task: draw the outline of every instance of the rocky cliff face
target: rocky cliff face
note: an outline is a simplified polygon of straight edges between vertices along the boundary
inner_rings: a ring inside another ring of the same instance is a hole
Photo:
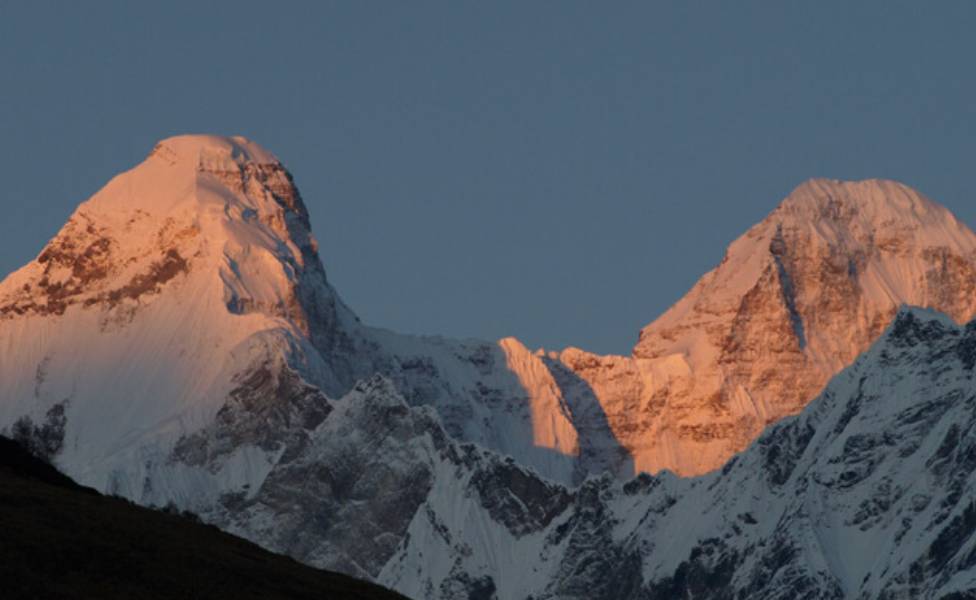
[[[971,378],[970,331],[924,313],[907,312],[877,350],[854,362],[885,330],[902,302],[936,308],[963,322],[976,312],[976,237],[945,210],[895,182],[809,182],[730,247],[723,261],[675,306],[643,330],[632,356],[597,356],[572,348],[559,352],[531,351],[513,338],[494,343],[402,335],[362,325],[327,281],[300,195],[287,171],[271,154],[243,138],[183,136],[162,141],[141,165],[117,177],[78,210],[36,260],[0,283],[0,425],[84,484],[149,505],[177,504],[231,531],[312,564],[382,581],[418,598],[642,598],[684,593],[719,595],[724,586],[763,597],[956,588],[956,557],[928,564],[912,548],[884,565],[845,566],[830,556],[893,535],[891,521],[877,529],[866,515],[910,518],[899,503],[929,463],[900,463],[913,443],[925,449],[933,422],[888,414],[885,401],[871,400],[877,414],[851,444],[832,411],[848,411],[862,391],[838,382],[798,419],[785,421],[750,447],[765,426],[801,411],[834,375],[862,370],[878,398],[896,397],[903,413],[916,398],[961,423],[967,418],[964,386]],[[945,467],[953,476],[929,481],[956,536],[939,544],[969,544],[962,467]],[[927,513],[905,526],[923,547],[942,522]],[[884,462],[892,472],[888,484],[862,475]],[[670,474],[631,476],[665,469],[684,475],[715,471],[703,479],[680,480]],[[945,398],[932,377],[948,373],[955,391]],[[919,560],[919,572],[891,579]]]

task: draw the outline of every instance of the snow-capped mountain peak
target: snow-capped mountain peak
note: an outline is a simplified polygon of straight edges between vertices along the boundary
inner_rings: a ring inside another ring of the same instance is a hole
[[[62,230],[31,264],[11,276],[0,289],[0,316],[62,314],[70,307],[107,309],[116,313],[130,313],[150,303],[168,282],[194,278],[198,295],[217,296],[231,313],[261,312],[273,316],[286,316],[305,329],[334,327],[338,311],[355,320],[329,287],[317,255],[317,245],[310,231],[307,210],[286,169],[270,152],[241,137],[183,135],[160,141],[142,164],[118,176],[76,210]]]
[[[902,303],[936,308],[962,323],[976,315],[976,236],[945,209],[903,184],[882,180],[851,182],[817,179],[801,184],[768,216],[731,244],[720,264],[700,279],[687,295],[643,330],[630,358],[564,354],[568,362],[592,387],[617,438],[634,458],[637,469],[652,472],[667,468],[683,474],[701,473],[719,467],[734,451],[741,450],[768,424],[802,409],[822,388],[825,383],[877,339]],[[621,379],[621,364],[631,375]]]
[[[903,183],[882,179],[869,179],[857,181],[846,181],[822,178],[814,178],[801,183],[787,196],[772,213],[783,219],[789,215],[810,221],[842,221],[854,218],[883,227],[888,223],[899,221],[932,222],[943,220],[954,223],[954,217],[944,208]]]
[[[957,382],[972,375],[972,330],[954,326],[976,314],[976,236],[943,208],[893,181],[808,181],[729,247],[724,260],[671,309],[644,329],[631,356],[598,356],[582,350],[532,351],[513,338],[492,342],[403,335],[362,325],[327,282],[301,197],[286,169],[271,153],[240,137],[182,136],[161,141],[140,165],[116,177],[84,204],[35,260],[0,283],[0,429],[25,441],[82,483],[150,505],[178,504],[226,528],[313,564],[379,579],[419,597],[543,598],[669,596],[669,590],[733,576],[708,557],[762,555],[738,589],[762,592],[779,559],[775,542],[787,534],[759,516],[797,507],[777,500],[812,437],[805,425],[836,409],[833,398],[858,393],[850,374],[868,370],[879,391],[897,378],[878,366],[911,369],[922,383],[942,366],[918,370],[919,361],[953,353],[963,364]],[[840,570],[814,551],[810,564],[819,570],[775,589],[855,590],[869,567]],[[833,377],[835,383],[802,418],[776,427],[738,459],[720,468],[776,421],[801,412]],[[745,549],[684,534],[720,528],[728,538],[755,530]],[[800,521],[798,526],[828,536],[848,524]],[[897,308],[906,303],[943,311],[945,318]],[[789,562],[809,537],[790,539]],[[729,500],[751,489],[760,500]],[[689,482],[675,475],[712,474]],[[797,498],[808,488],[783,492]]]
[[[69,472],[85,480],[86,475],[104,489],[110,473],[99,461],[149,434],[173,439],[213,418],[233,384],[231,377],[272,349],[321,344],[324,351],[345,339],[339,331],[358,322],[327,282],[309,227],[307,211],[290,175],[271,153],[244,139],[193,135],[162,140],[141,164],[117,176],[75,211],[67,223],[32,262],[0,283],[0,388],[6,401],[0,407],[5,424],[23,416],[43,423],[49,410],[62,411],[66,418],[65,444],[72,435],[79,451],[64,459]],[[335,387],[337,379],[329,366],[313,360],[309,365],[324,386]]]
[[[167,138],[158,142],[149,157],[157,157],[170,163],[184,163],[195,168],[202,168],[206,170],[228,170],[246,164],[263,164],[280,166],[280,162],[275,155],[258,144],[241,136],[223,136],[204,134],[185,134]]]

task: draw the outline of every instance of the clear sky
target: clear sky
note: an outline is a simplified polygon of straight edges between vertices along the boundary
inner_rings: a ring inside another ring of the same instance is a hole
[[[0,2],[0,277],[33,258],[75,207],[116,173],[141,161],[157,140],[177,133],[243,134],[275,152],[292,171],[307,202],[329,276],[349,304],[366,322],[408,332],[496,338],[515,334],[532,347],[574,345],[600,352],[628,353],[640,327],[654,319],[722,258],[725,246],[774,207],[793,187],[810,177],[899,179],[949,207],[967,224],[976,225],[976,196],[972,188],[976,147],[976,3],[968,2],[510,2]]]

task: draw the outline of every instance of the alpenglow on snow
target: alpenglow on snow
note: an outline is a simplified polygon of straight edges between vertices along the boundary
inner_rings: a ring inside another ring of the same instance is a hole
[[[976,236],[946,210],[894,181],[809,181],[730,246],[723,260],[671,309],[644,328],[631,356],[599,356],[577,349],[531,351],[514,338],[490,342],[403,335],[362,324],[327,281],[302,199],[287,170],[272,154],[246,139],[193,135],[162,140],[143,163],[115,178],[79,208],[37,258],[0,283],[0,427],[26,441],[81,483],[149,505],[177,504],[232,532],[312,564],[376,580],[417,597],[628,597],[665,593],[717,577],[760,598],[796,588],[843,596],[886,590],[948,590],[963,586],[968,536],[945,561],[918,562],[938,531],[962,518],[972,488],[963,474],[931,480],[941,509],[922,508],[907,529],[917,542],[884,568],[833,562],[831,545],[817,559],[804,553],[815,538],[839,546],[908,539],[887,520],[903,514],[907,477],[931,466],[904,460],[899,472],[856,479],[855,508],[834,506],[813,476],[827,467],[803,453],[821,443],[820,425],[802,445],[796,423],[819,423],[838,381],[890,342],[890,325],[903,304],[931,307],[963,324],[976,314]],[[943,388],[891,388],[903,402],[942,402]],[[874,472],[902,443],[874,444],[870,460],[850,469]],[[756,504],[746,508],[704,489],[755,489]],[[935,322],[963,347],[969,332],[924,312],[898,317]],[[806,516],[788,536],[768,520],[788,509]],[[752,547],[698,539],[712,526],[734,533]],[[729,574],[720,563],[751,557],[766,566]],[[798,489],[788,488],[790,460],[811,470]],[[768,571],[771,548],[781,548],[782,571]],[[899,429],[900,415],[884,413],[877,425]],[[965,360],[945,366],[968,378]],[[691,529],[694,511],[713,516]],[[802,412],[761,437],[764,427]],[[780,492],[806,504],[777,503]],[[928,366],[895,363],[909,374]],[[610,571],[615,587],[598,590]],[[803,409],[842,371],[811,408]]]

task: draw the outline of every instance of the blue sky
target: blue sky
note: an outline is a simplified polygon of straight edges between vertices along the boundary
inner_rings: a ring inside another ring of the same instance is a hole
[[[489,338],[515,334],[531,346],[578,346],[600,352],[629,352],[640,327],[654,319],[721,259],[725,247],[807,177],[893,178],[914,186],[974,226],[976,201],[970,185],[976,154],[976,4],[966,2],[744,3],[428,2],[244,2],[222,3],[0,3],[0,277],[33,258],[76,206],[118,172],[140,162],[158,139],[188,131],[246,135],[275,152],[292,171],[307,202],[329,276],[346,300],[367,322],[403,331]]]

